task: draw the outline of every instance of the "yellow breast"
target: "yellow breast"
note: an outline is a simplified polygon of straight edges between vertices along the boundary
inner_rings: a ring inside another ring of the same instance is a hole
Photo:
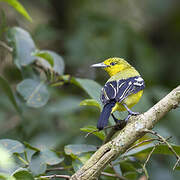
[[[125,103],[128,107],[129,108],[133,107],[136,103],[137,104],[141,97],[143,93],[143,90],[139,91],[138,93],[130,95],[126,98],[120,103],[116,103],[116,104],[112,110],[112,114],[114,111],[126,111],[126,110],[122,104]]]

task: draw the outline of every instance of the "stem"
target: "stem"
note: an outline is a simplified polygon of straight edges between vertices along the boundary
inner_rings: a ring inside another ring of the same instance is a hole
[[[24,163],[25,165],[29,165],[29,163],[25,160],[18,154],[16,154],[16,155],[20,161]]]
[[[126,153],[135,148],[144,143],[158,140],[159,142],[159,139],[157,138],[150,138],[152,139],[148,139],[140,142],[132,146],[128,149],[127,149],[125,153]]]
[[[105,172],[101,172],[101,176],[102,175],[110,177],[114,177],[118,178],[122,180],[129,180],[124,177],[117,175],[119,174],[114,174]]]
[[[7,51],[8,49],[8,52],[12,53],[13,52],[13,48],[9,47],[7,44],[2,41],[0,41],[0,46],[6,49]]]

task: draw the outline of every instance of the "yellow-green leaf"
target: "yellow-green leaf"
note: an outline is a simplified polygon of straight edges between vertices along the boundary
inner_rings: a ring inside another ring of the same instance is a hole
[[[48,62],[51,66],[52,68],[54,65],[54,60],[50,53],[48,51],[42,50],[38,51],[38,50],[34,52],[33,51],[32,55],[38,57],[42,58]]]
[[[16,180],[34,180],[33,176],[27,169],[21,168],[17,170],[13,173],[13,178],[14,176]]]
[[[7,2],[7,3],[15,9],[21,14],[28,20],[31,22],[32,22],[32,19],[26,10],[21,3],[17,0],[0,0],[1,1]]]
[[[95,106],[99,108],[100,110],[101,108],[101,107],[99,103],[94,99],[86,99],[80,102],[81,107],[82,106]]]
[[[86,132],[94,134],[96,136],[102,140],[106,139],[105,138],[105,134],[104,131],[98,131],[98,129],[94,126],[86,126],[82,128],[79,130]]]

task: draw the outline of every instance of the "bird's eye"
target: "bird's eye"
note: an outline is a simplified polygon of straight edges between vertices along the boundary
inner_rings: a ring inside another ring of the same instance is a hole
[[[112,66],[116,64],[117,63],[113,62],[109,64],[112,65]]]

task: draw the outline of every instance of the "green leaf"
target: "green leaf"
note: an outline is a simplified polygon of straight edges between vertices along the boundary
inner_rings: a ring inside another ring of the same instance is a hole
[[[138,172],[133,172],[135,171],[131,172],[127,172],[122,175],[129,180],[133,180],[137,179],[138,174],[136,173]]]
[[[76,159],[72,161],[72,165],[75,172],[79,170],[83,165],[83,163],[78,159]]]
[[[153,143],[149,143],[151,144],[146,144],[146,145],[135,148],[124,154],[123,156],[131,156],[138,155],[142,153],[147,153],[151,152],[152,148],[156,145]],[[153,154],[160,154],[169,155],[173,155],[173,154],[169,149],[167,145],[162,144],[162,145],[157,146],[154,151]],[[177,153],[179,156],[180,154],[180,146],[172,144],[171,145]]]
[[[180,172],[180,166],[177,166],[175,169],[175,170],[179,170]]]
[[[15,178],[10,176],[3,173],[0,173],[0,180],[17,180]]]
[[[57,115],[62,114],[60,115],[65,115],[70,114],[77,111],[78,109],[79,111],[79,106],[78,106],[81,100],[80,98],[75,96],[69,95],[67,96],[69,97],[63,98],[62,98],[59,100],[50,104],[47,109],[48,114]]]
[[[56,153],[50,150],[46,149],[45,150],[35,153],[32,157],[29,167],[31,171],[32,171],[34,175],[38,175],[43,174],[46,170],[47,165],[56,165],[60,163],[65,159],[63,158],[58,157]]]
[[[24,150],[24,145],[18,141],[9,139],[1,139],[0,142],[0,147],[6,149],[10,154],[17,153],[23,153],[25,149]]]
[[[36,48],[34,42],[31,37],[29,33],[23,29],[18,27],[12,27],[14,28],[10,28],[7,33],[7,41],[9,42],[13,49],[13,56],[14,62],[19,69],[21,69],[21,66],[26,66],[34,62],[35,60],[35,56],[34,58],[31,54]]]
[[[57,75],[62,75],[64,73],[64,69],[65,67],[63,58],[61,56],[54,52],[49,50],[41,50],[43,51],[38,51],[39,53],[39,55],[36,55],[36,51],[33,53],[32,54],[39,57],[37,60],[39,64],[40,63],[45,69],[48,69],[53,72],[59,74]]]
[[[44,161],[44,160],[40,154],[40,152],[38,153],[36,153],[33,155],[30,163],[29,166],[30,171],[34,174],[33,175],[37,176],[38,175],[44,174],[46,170],[47,166],[45,162]]]
[[[72,145],[74,144],[70,145],[66,145],[64,149],[65,153],[68,155],[74,155],[76,156],[82,154],[80,153],[93,152],[97,150],[96,146],[93,145],[79,144]]]
[[[0,148],[0,167],[1,171],[3,169],[9,170],[8,169],[14,168],[15,164],[13,157],[12,158],[11,153],[8,152],[7,149],[5,149],[1,147]]]
[[[122,172],[119,164],[115,165],[114,164],[113,168],[116,174],[120,175],[121,176],[122,176]]]
[[[40,152],[40,156],[42,156],[42,158],[46,164],[51,165],[55,165],[60,163],[65,159],[63,158],[58,157],[56,153],[50,150],[46,149],[47,150],[44,150]]]
[[[27,162],[31,162],[31,159],[33,155],[34,154],[38,151],[35,151],[31,149],[26,148],[24,154],[23,153],[22,158],[26,160]]]
[[[49,93],[44,82],[40,82],[39,80],[31,79],[25,79],[17,86],[17,90],[23,97],[26,101],[27,106],[36,108],[44,106],[47,102],[49,98]]]
[[[25,9],[18,1],[19,0],[0,0],[1,1],[7,2],[8,4],[14,8],[27,19],[32,22],[32,19],[28,13]]]
[[[88,132],[93,134],[102,140],[106,139],[105,138],[105,134],[104,131],[98,131],[98,129],[94,126],[86,126],[82,128],[80,128],[81,131]]]
[[[43,50],[39,50],[38,52],[38,50],[34,52],[33,51],[32,55],[38,57],[42,58],[48,62],[51,66],[52,68],[54,65],[54,60],[50,53],[48,53],[48,51]]]
[[[13,173],[13,177],[17,178],[15,179],[18,180],[34,180],[34,179],[31,173],[26,169],[21,168],[17,170]]]
[[[24,142],[24,144],[27,148],[32,150],[38,152],[41,150],[33,146],[26,142]]]
[[[93,99],[86,99],[80,102],[81,107],[82,106],[94,106],[99,108],[100,110],[101,108],[100,104],[95,100]]]
[[[7,96],[19,114],[20,112],[21,114],[21,110],[18,105],[15,98],[13,93],[8,83],[4,78],[0,76],[0,88]]]
[[[126,161],[122,161],[121,163],[120,161],[120,166],[122,171],[124,172],[131,171],[133,172],[137,170],[136,169],[132,163]]]
[[[102,88],[98,83],[93,80],[88,79],[72,78],[71,81],[73,83],[76,85],[80,86],[81,88],[87,92],[90,97],[94,99],[101,105],[100,97],[101,89]]]

